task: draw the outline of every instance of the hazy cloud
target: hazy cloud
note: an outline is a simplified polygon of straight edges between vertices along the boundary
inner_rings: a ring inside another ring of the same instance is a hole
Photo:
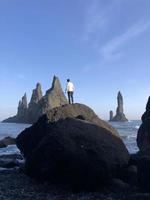
[[[92,71],[93,69],[93,67],[89,65],[87,65],[83,67],[82,70],[83,73],[88,73]]]
[[[95,34],[100,34],[102,30],[103,31],[109,27],[109,23],[111,19],[111,14],[116,6],[120,6],[124,0],[112,0],[107,3],[105,1],[93,0],[88,2],[85,11],[85,26],[84,35],[83,39],[87,41],[88,40],[93,40],[95,36]]]
[[[92,0],[94,1],[90,1],[86,7],[85,16],[85,23],[83,39],[87,41],[88,40],[90,40],[93,34],[94,34],[107,24],[107,15],[108,11],[110,8],[110,6],[102,7],[100,3],[100,1],[96,0]]]
[[[110,58],[121,56],[121,52],[119,52],[121,46],[122,46],[128,41],[137,36],[141,34],[149,28],[150,28],[150,21],[140,21],[129,28],[123,33],[121,35],[117,36],[104,45],[100,50],[100,53],[107,59],[112,59]]]
[[[22,74],[16,74],[16,77],[21,80],[26,80],[26,77]]]

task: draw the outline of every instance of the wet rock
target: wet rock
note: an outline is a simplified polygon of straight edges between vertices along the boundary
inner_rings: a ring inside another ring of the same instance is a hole
[[[15,138],[9,137],[10,136],[6,137],[1,140],[0,141],[0,148],[7,147],[9,145],[15,144],[16,142],[15,143]]]

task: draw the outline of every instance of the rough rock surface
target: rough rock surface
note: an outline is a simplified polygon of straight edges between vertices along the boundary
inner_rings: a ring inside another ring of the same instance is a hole
[[[1,140],[0,141],[0,148],[7,147],[9,145],[16,144],[15,138],[14,138],[7,136],[9,137],[6,137]]]
[[[24,95],[22,99],[19,103],[17,115],[16,115],[5,120],[2,122],[6,122],[25,123],[32,123],[36,122],[41,115],[45,113],[46,113],[46,111],[55,107],[62,106],[60,105],[68,104],[68,102],[62,90],[61,85],[59,79],[55,76],[54,76],[51,89],[47,90],[45,95],[43,97],[40,83],[37,83],[36,87],[33,91],[29,105],[27,103],[27,99],[26,94]]]
[[[53,108],[53,115],[49,113],[43,116],[31,127],[22,132],[17,138],[16,141],[18,147],[23,153],[26,159],[25,168],[26,173],[35,178],[45,180],[49,180],[53,182],[60,182],[69,184],[73,187],[78,188],[93,189],[107,182],[110,178],[115,177],[118,172],[128,163],[129,157],[128,151],[115,130],[109,125],[101,120],[92,113],[84,115],[84,111],[82,111],[83,118],[90,118],[94,122],[72,118],[59,117],[62,119],[56,118],[60,115],[60,111],[56,112],[55,113]],[[62,106],[62,110],[66,107],[65,111],[69,113],[68,107],[78,107],[82,108],[82,105],[70,105]],[[75,110],[76,108],[71,108]]]
[[[39,83],[37,83],[36,88],[33,90],[30,102],[28,108],[28,117],[27,119],[28,123],[31,123],[37,120],[40,115],[40,111],[39,113],[40,107],[40,101],[42,98],[42,93],[41,84]]]
[[[45,95],[42,99],[40,103],[42,105],[41,108],[41,112],[46,111],[53,108],[67,104],[68,104],[68,102],[63,92],[60,82],[58,78],[54,76],[52,84],[52,87],[48,90],[47,90]]]
[[[125,116],[124,112],[123,111],[123,98],[121,92],[120,91],[118,92],[117,101],[118,105],[116,111],[116,115],[109,121],[128,121],[128,120]]]
[[[150,169],[149,171],[150,167],[150,156],[141,156],[141,157],[138,162],[137,174],[139,186],[141,187],[143,191],[147,191],[150,192]]]
[[[80,119],[84,119],[106,129],[118,137],[118,134],[114,128],[110,125],[104,121],[99,118],[94,112],[94,111],[87,106],[86,105],[75,103],[77,104],[68,104],[58,107],[52,109],[46,112],[46,114],[41,117],[38,121],[38,122],[33,125],[35,126],[32,126],[24,130],[17,138],[17,145],[19,149],[23,152],[25,156],[31,152],[41,140],[44,136],[45,136],[46,132],[42,130],[45,130],[46,128],[47,122],[49,122],[49,123],[58,121],[60,119],[64,119],[68,117],[76,117]]]
[[[146,110],[145,112],[142,116],[141,121],[142,119],[142,123],[138,131],[137,140],[137,144],[139,148],[141,153],[144,154],[146,154],[150,156],[150,96],[149,98],[146,106]]]

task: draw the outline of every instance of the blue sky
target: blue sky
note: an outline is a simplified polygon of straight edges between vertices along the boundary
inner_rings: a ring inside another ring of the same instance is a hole
[[[42,85],[43,94],[50,87],[54,73],[60,79],[63,89],[65,89],[66,79],[70,78],[73,82],[76,88],[74,96],[76,102],[83,103],[89,106],[103,119],[108,119],[110,110],[116,111],[116,97],[119,90],[122,92],[124,99],[124,111],[128,119],[139,119],[144,111],[148,96],[150,95],[150,58],[149,54],[150,50],[150,0],[48,0],[0,0],[0,103],[0,120],[10,116],[16,114],[19,100],[26,91],[28,100],[30,100],[32,90],[39,81]]]

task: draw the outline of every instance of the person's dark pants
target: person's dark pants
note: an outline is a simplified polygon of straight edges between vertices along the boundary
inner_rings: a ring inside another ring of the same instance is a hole
[[[74,103],[73,98],[73,92],[68,92],[68,96],[69,104],[73,103],[72,104]]]

